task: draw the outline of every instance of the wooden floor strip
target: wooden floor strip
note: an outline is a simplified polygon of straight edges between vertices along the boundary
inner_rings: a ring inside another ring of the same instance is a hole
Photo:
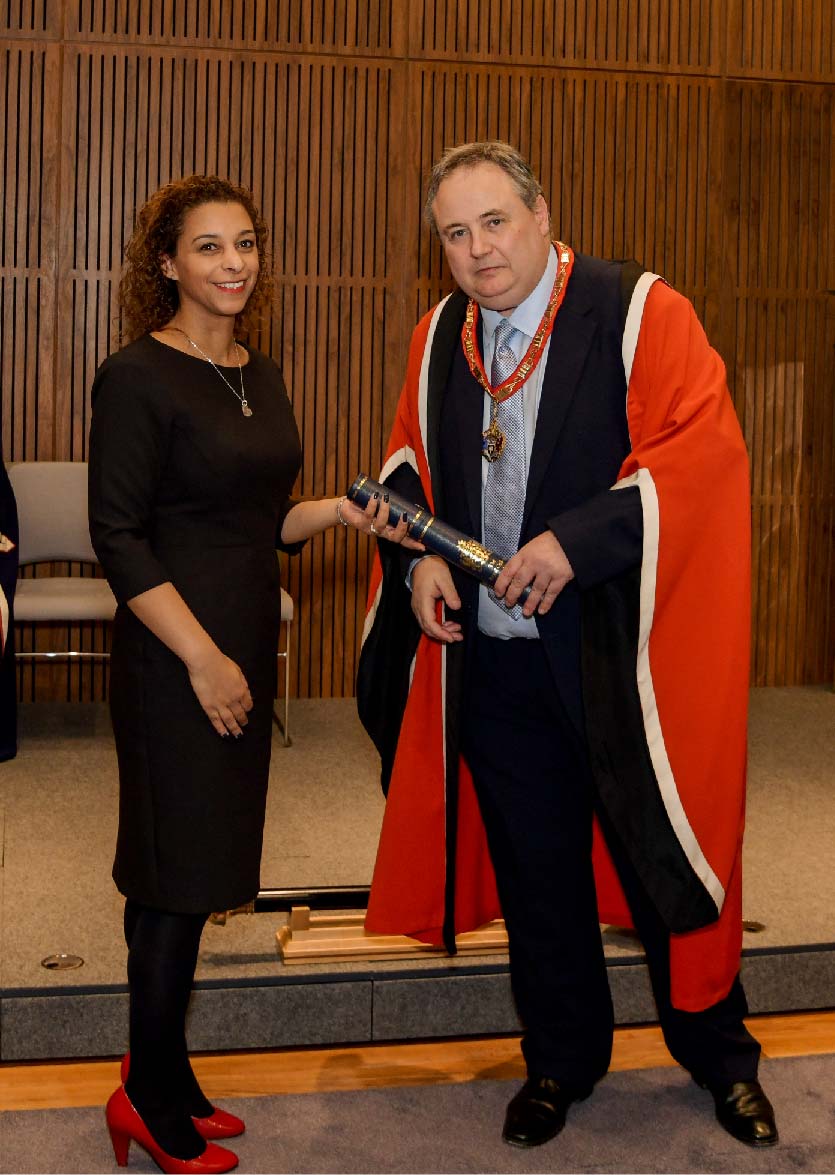
[[[194,1055],[193,1068],[208,1097],[214,1101],[235,1097],[472,1081],[478,1079],[521,1079],[525,1074],[517,1036],[354,1046]],[[101,1061],[0,1064],[0,1110],[102,1105],[119,1081],[119,1061]],[[753,1017],[748,1022],[769,1057],[835,1053],[835,1011]],[[674,1065],[657,1026],[619,1028],[615,1035],[612,1071]]]

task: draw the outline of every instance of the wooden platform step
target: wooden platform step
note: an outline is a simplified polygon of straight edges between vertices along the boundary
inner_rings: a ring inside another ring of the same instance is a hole
[[[446,949],[429,945],[404,935],[376,935],[365,932],[363,913],[313,914],[308,906],[292,907],[288,921],[276,931],[279,953],[284,963],[289,965],[312,962],[338,962],[350,960],[397,959],[447,955]],[[507,951],[508,943],[504,920],[497,919],[473,931],[456,936],[456,946],[459,953],[487,953],[495,951]]]

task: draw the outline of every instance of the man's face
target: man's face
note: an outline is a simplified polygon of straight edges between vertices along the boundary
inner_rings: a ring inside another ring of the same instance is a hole
[[[485,308],[507,313],[521,303],[537,285],[546,267],[550,242],[548,209],[543,197],[539,195],[532,210],[525,205],[511,179],[498,165],[484,162],[458,169],[441,182],[433,206],[433,212],[450,270],[461,289]]]

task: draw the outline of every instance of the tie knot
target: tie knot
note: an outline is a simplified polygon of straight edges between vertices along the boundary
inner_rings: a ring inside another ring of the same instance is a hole
[[[501,347],[507,344],[509,338],[515,329],[507,318],[501,318],[496,327],[494,337],[494,349],[497,350]]]
[[[511,376],[516,369],[517,361],[513,350],[509,344],[509,337],[515,333],[515,329],[507,318],[502,318],[496,327],[494,335],[494,350],[491,371],[491,387],[497,387]]]

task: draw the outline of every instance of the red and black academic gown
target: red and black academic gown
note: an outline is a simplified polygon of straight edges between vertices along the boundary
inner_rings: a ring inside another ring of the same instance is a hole
[[[642,565],[583,594],[583,703],[595,788],[646,889],[671,932],[671,998],[677,1008],[696,1012],[725,997],[738,970],[741,945],[741,851],[743,830],[749,650],[750,566],[748,460],[720,358],[711,348],[690,304],[650,273],[638,279],[625,319],[623,357],[627,391],[624,407],[632,446],[609,493],[637,485],[643,517]],[[448,672],[448,647],[419,634],[410,613],[400,558],[375,558],[357,690],[361,716],[381,752],[387,800],[366,922],[371,932],[407,934],[429,943],[452,945],[452,937],[500,915],[496,887],[471,778],[450,737],[459,705],[457,675]],[[434,509],[429,453],[437,450],[437,438],[428,434],[427,397],[436,327],[446,299],[421,319],[412,338],[406,376],[381,478],[396,488],[419,476],[424,502]],[[631,926],[631,915],[601,834],[595,828],[594,863],[601,922]]]

